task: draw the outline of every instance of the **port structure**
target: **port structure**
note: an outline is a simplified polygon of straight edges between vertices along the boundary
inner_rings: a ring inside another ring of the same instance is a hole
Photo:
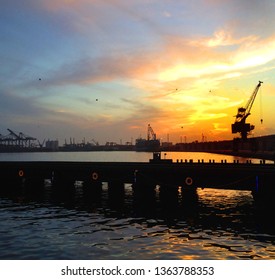
[[[249,124],[251,123],[246,123],[246,121],[247,117],[252,113],[250,113],[254,102],[260,87],[263,82],[259,80],[259,82],[254,90],[247,103],[245,107],[239,107],[236,116],[234,124],[231,125],[232,133],[239,133],[241,134],[241,138],[242,140],[246,140],[248,135],[255,127],[256,126]]]
[[[172,162],[172,160],[162,159],[159,153],[154,153],[153,159],[148,162],[55,162],[51,161],[47,162],[0,162],[0,176],[5,184],[1,187],[1,191],[6,185],[11,190],[12,186],[17,188],[21,186],[34,192],[39,192],[39,186],[42,186],[46,180],[50,180],[54,188],[59,189],[64,196],[68,191],[73,189],[76,181],[83,181],[87,191],[91,193],[100,190],[103,182],[107,182],[111,189],[115,192],[120,192],[123,188],[124,184],[131,184],[135,191],[141,192],[143,198],[148,191],[154,191],[157,185],[163,190],[177,192],[178,188],[189,190],[195,190],[199,188],[242,190],[251,191],[255,200],[267,201],[274,205],[275,201],[275,191],[274,187],[275,177],[275,164],[262,162],[256,165],[250,161],[243,163],[236,161],[230,163],[225,160],[219,162],[211,161],[207,162],[202,160],[197,162],[190,160]]]
[[[147,133],[147,139],[140,138],[136,139],[136,143],[135,148],[136,146],[136,151],[149,151],[153,152],[154,151],[158,151],[160,148],[160,140],[158,139],[157,138],[156,134],[150,124],[148,124]]]
[[[8,128],[9,134],[7,135],[0,135],[0,147],[4,147],[19,148],[32,148],[38,145],[36,144],[37,139],[33,137],[27,135],[21,132],[17,133],[12,130]]]
[[[150,125],[151,124],[148,124],[147,135],[147,139],[148,141],[152,140],[156,140],[156,134],[153,129]]]

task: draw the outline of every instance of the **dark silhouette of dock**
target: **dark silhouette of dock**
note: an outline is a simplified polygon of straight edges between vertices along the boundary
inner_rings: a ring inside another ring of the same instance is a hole
[[[157,185],[163,190],[165,190],[169,193],[177,193],[179,186],[182,191],[194,191],[198,188],[231,189],[234,190],[246,190],[251,191],[255,200],[264,200],[274,204],[275,196],[275,164],[271,163],[265,163],[265,159],[259,163],[255,164],[248,160],[244,163],[240,163],[236,160],[228,163],[225,159],[218,163],[213,160],[206,162],[202,160],[195,162],[191,160],[173,162],[168,159],[161,159],[160,153],[154,153],[154,158],[147,163],[145,162],[43,162],[0,162],[0,174],[2,181],[2,189],[6,187],[11,188],[21,188],[23,187],[31,192],[39,192],[40,188],[44,186],[46,180],[51,182],[54,189],[64,193],[72,191],[76,181],[82,181],[85,191],[91,195],[95,195],[100,191],[103,182],[107,182],[110,192],[121,194],[124,188],[124,184],[131,184],[135,192],[139,192],[145,198],[148,192],[153,192]]]

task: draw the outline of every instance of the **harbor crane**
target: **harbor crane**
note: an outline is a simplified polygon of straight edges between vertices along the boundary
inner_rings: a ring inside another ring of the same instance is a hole
[[[156,140],[156,132],[155,134],[151,126],[149,125],[151,124],[148,124],[147,137],[148,142],[150,140]]]
[[[0,146],[16,147],[23,148],[28,148],[36,146],[35,142],[37,139],[33,137],[28,136],[21,132],[19,133],[17,133],[8,128],[9,134],[5,136],[4,135],[0,135]]]
[[[246,140],[247,138],[248,133],[255,128],[255,126],[250,124],[251,123],[246,123],[246,121],[247,117],[251,114],[250,112],[260,87],[263,82],[259,81],[258,85],[257,85],[247,103],[245,107],[239,107],[238,110],[235,121],[235,123],[231,125],[232,133],[240,133],[241,135],[242,140]]]

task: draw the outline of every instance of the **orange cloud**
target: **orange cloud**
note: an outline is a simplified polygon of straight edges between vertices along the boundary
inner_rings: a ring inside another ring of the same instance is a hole
[[[171,58],[176,58],[171,60],[170,66],[160,71],[158,77],[160,81],[174,81],[184,77],[189,78],[202,78],[206,76],[216,79],[226,79],[239,76],[245,73],[246,70],[258,66],[262,66],[275,59],[274,46],[275,48],[275,37],[271,36],[265,39],[259,38],[252,36],[234,39],[231,35],[219,30],[219,32],[214,34],[214,38],[205,39],[205,38],[187,41],[188,40],[182,41],[180,37],[177,44],[177,38],[174,38],[174,43],[176,47],[172,47],[169,54],[172,52]],[[234,46],[234,49],[225,48],[221,54],[219,47],[225,47],[228,46]]]

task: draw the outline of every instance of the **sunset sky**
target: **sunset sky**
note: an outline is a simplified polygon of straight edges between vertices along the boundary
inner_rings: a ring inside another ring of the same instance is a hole
[[[228,139],[238,136],[230,133],[238,107],[245,106],[259,80],[263,82],[247,121],[255,125],[254,136],[275,134],[274,108],[275,104],[275,0],[128,0],[1,0],[0,19],[0,134],[8,134],[8,128],[40,139],[58,139],[61,144],[73,137],[77,142],[94,140],[102,144],[108,141],[119,142],[134,141],[139,137],[146,137],[147,125],[151,124],[158,138],[178,142],[185,138],[189,142],[202,139],[202,135],[209,141]]]

